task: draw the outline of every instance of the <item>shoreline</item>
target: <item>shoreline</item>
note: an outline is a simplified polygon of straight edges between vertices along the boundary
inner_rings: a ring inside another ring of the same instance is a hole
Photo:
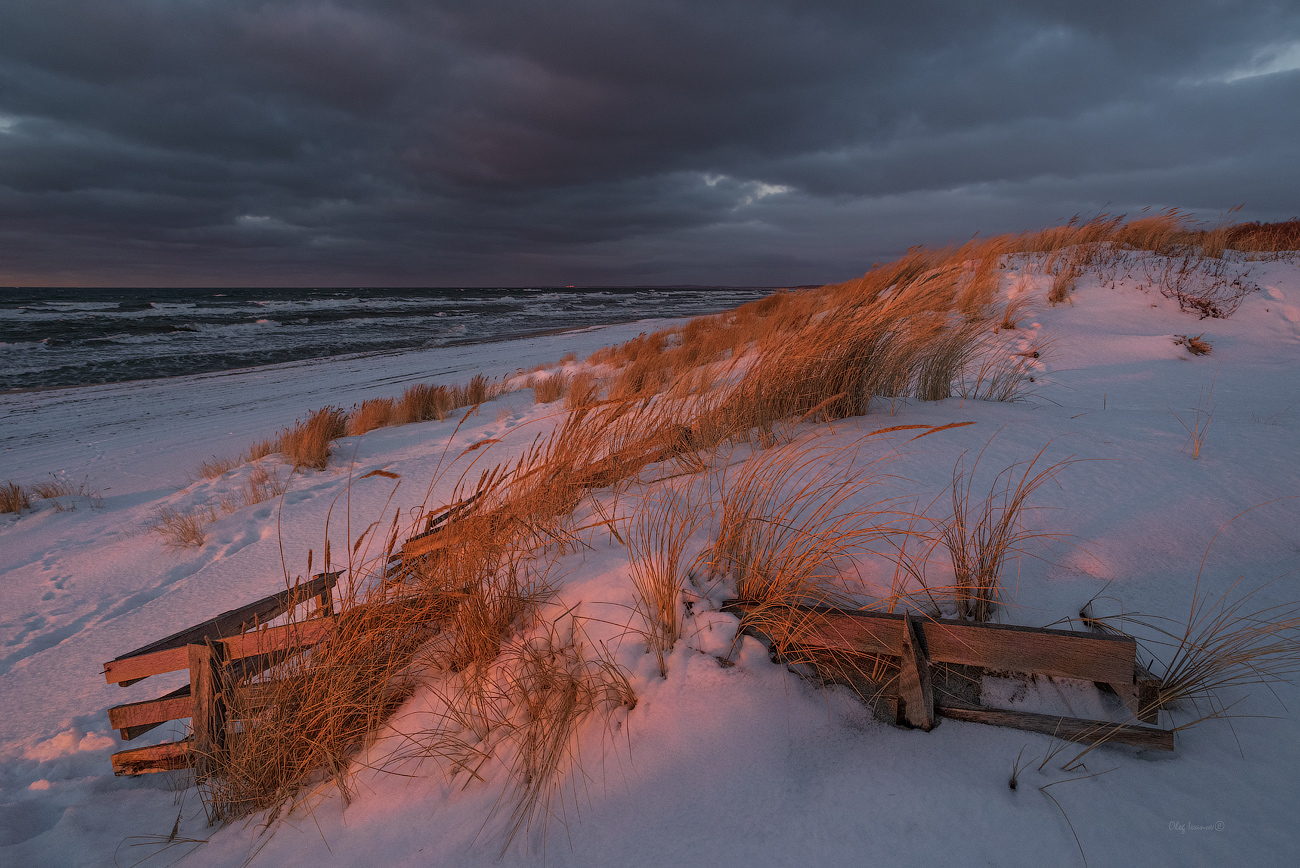
[[[444,347],[340,356],[170,377],[0,393],[0,456],[5,466],[2,477],[26,482],[53,473],[88,482],[115,494],[184,485],[183,473],[214,456],[242,451],[251,442],[275,435],[304,414],[324,406],[348,406],[370,398],[399,394],[403,388],[419,381],[452,385],[479,373],[498,378],[540,364],[554,364],[568,351],[583,357],[604,346],[683,321],[687,318],[640,319],[625,323],[556,330],[528,337]]]

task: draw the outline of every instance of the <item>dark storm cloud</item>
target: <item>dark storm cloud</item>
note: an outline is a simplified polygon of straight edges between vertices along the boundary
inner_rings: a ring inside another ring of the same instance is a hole
[[[1247,218],[1284,219],[1297,213],[1300,76],[1300,16],[1290,4],[1145,4],[773,2],[465,2],[269,0],[11,0],[0,8],[0,281],[20,283],[803,283],[842,279],[909,245],[1033,227],[1076,214],[1178,206],[1211,217],[1245,201]]]

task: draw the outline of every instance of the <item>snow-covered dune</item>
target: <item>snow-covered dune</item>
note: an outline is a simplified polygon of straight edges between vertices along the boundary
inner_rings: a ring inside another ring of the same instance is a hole
[[[301,865],[657,865],[1069,864],[1110,865],[1282,864],[1289,859],[1300,800],[1300,692],[1291,683],[1223,692],[1234,719],[1205,721],[1178,733],[1173,755],[1104,746],[1068,770],[1050,737],[947,720],[929,734],[884,726],[845,688],[823,689],[772,663],[756,639],[743,638],[731,667],[717,661],[731,650],[737,622],[702,591],[662,676],[639,635],[625,630],[634,601],[626,547],[599,530],[554,567],[558,605],[629,670],[637,705],[581,733],[582,762],[550,804],[554,817],[503,846],[509,812],[506,770],[489,764],[477,778],[451,777],[433,760],[358,772],[350,806],[328,789],[265,835],[256,821],[211,829],[195,790],[177,789],[171,775],[113,778],[108,756],[123,746],[106,719],[110,705],[154,697],[184,682],[180,672],[125,689],[104,684],[100,664],[123,652],[281,588],[324,548],[327,513],[334,552],[347,552],[362,528],[393,511],[448,502],[455,479],[438,471],[445,457],[488,438],[495,461],[517,455],[558,423],[562,404],[535,405],[528,389],[501,396],[468,417],[385,428],[340,440],[327,470],[294,473],[286,495],[218,517],[200,548],[173,549],[144,527],[161,505],[181,509],[218,501],[247,482],[250,466],[188,484],[199,461],[236,452],[325,404],[347,406],[418,381],[461,383],[477,372],[499,377],[662,327],[658,321],[482,346],[305,363],[165,380],[0,396],[0,478],[32,483],[51,473],[99,492],[99,499],[73,495],[0,520],[0,864],[19,866],[110,865]],[[1000,285],[1029,306],[1016,331],[1003,332],[1031,362],[1024,397],[1016,402],[877,400],[866,417],[800,426],[789,433],[820,450],[857,444],[861,460],[887,460],[878,495],[942,513],[958,459],[976,468],[973,491],[986,491],[997,471],[1042,454],[1040,467],[1073,458],[1032,497],[1030,555],[1008,567],[999,621],[1040,627],[1078,616],[1081,607],[1185,621],[1195,595],[1259,589],[1250,611],[1300,600],[1300,267],[1259,262],[1251,276],[1261,286],[1230,319],[1199,319],[1130,280],[1113,286],[1085,276],[1066,304],[1047,305],[1050,276],[1009,271]],[[1084,714],[1093,699],[1066,685],[1009,678],[987,685],[988,694],[1010,706]],[[364,759],[375,764],[429,721],[427,696],[415,695]],[[614,514],[629,514],[653,484],[637,481],[598,497]],[[888,592],[895,565],[866,557],[857,563],[865,591]],[[869,436],[883,427],[974,422],[913,441],[914,430]],[[758,446],[742,444],[715,457],[717,468],[751,459]],[[1212,342],[1212,353],[1196,357],[1174,341],[1181,334]],[[1189,707],[1167,715],[1164,726],[1190,723],[1203,713]],[[693,552],[708,542],[707,519],[692,538]],[[1187,428],[1206,434],[1195,459]],[[142,741],[171,738],[165,726]]]

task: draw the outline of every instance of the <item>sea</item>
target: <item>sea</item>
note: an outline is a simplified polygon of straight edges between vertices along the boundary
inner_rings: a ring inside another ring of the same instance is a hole
[[[547,333],[656,318],[675,318],[719,312],[772,292],[773,287],[718,287],[550,288],[164,289],[0,288],[0,392],[110,383],[193,374],[352,354],[371,354],[508,340]]]

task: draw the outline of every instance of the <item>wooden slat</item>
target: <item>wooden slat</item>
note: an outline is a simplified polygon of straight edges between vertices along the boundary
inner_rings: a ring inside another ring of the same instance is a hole
[[[188,651],[182,646],[118,660],[114,660],[104,664],[104,672],[106,680],[109,684],[118,683],[127,686],[152,675],[188,669]]]
[[[219,643],[209,643],[188,645],[191,692],[191,723],[194,759],[202,777],[206,772],[205,766],[223,750],[225,738],[226,720],[224,697],[223,658],[225,648]]]
[[[189,717],[191,710],[191,686],[187,684],[157,699],[120,705],[109,709],[109,719],[112,727],[121,731],[121,737],[125,740],[131,740],[166,722]]]
[[[191,763],[191,742],[187,739],[183,741],[162,744],[118,752],[111,757],[114,774],[120,776],[129,776],[188,768]]]
[[[1154,724],[1158,723],[1160,706],[1158,704],[1160,680],[1139,663],[1135,666],[1135,678],[1137,697],[1137,716],[1142,723]]]
[[[413,538],[404,543],[400,553],[403,560],[422,556],[448,546],[452,538],[436,532],[432,534]]]
[[[934,726],[935,705],[931,679],[930,666],[916,623],[909,614],[905,614],[902,622],[899,691],[906,722],[912,726],[929,732]]]
[[[314,645],[328,637],[335,629],[335,618],[319,618],[283,626],[254,631],[222,640],[230,660],[234,660]]]
[[[334,618],[319,618],[288,625],[259,630],[231,637],[220,641],[226,648],[231,660],[316,644],[327,636],[334,628]],[[107,683],[134,682],[149,676],[189,668],[189,655],[185,647],[162,650],[108,662],[103,666]]]
[[[992,669],[1035,673],[1110,683],[1133,683],[1137,642],[1128,637],[1004,625],[981,624],[947,619],[917,619],[931,662],[971,665]],[[756,626],[770,634],[774,630],[789,630],[785,635],[771,635],[776,642],[794,642],[843,652],[902,656],[901,614],[852,612],[824,607],[790,607],[790,618],[763,618]],[[741,615],[754,610],[754,606],[730,600],[723,609]]]
[[[989,669],[1036,673],[1084,680],[1122,683],[1132,681],[1136,654],[1136,642],[1129,637],[1087,635],[1063,631],[1001,625],[978,625],[957,621],[942,620],[921,622],[931,660],[980,666]]]
[[[956,720],[1007,727],[1051,735],[1064,740],[1086,743],[1106,742],[1169,751],[1174,750],[1173,732],[1149,727],[1120,724],[1025,712],[1004,710],[953,703],[936,705],[936,712],[941,716]]]
[[[236,609],[230,610],[213,618],[119,656],[112,663],[137,657],[150,655],[169,650],[182,649],[187,645],[236,635],[275,618],[293,606],[328,592],[336,583],[341,571],[318,574],[309,581],[293,588],[282,591]],[[108,682],[128,686],[146,675]],[[171,668],[158,671],[175,671]],[[106,664],[105,672],[111,664]]]

